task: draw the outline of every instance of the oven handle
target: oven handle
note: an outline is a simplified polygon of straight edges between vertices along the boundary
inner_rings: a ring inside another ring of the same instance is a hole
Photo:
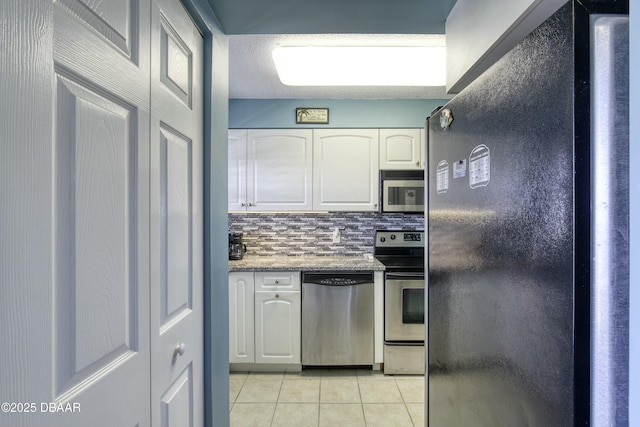
[[[396,272],[392,273],[385,273],[385,280],[424,280],[424,273],[412,272]]]

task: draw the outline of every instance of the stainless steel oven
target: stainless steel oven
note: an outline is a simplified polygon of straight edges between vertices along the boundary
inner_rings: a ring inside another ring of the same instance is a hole
[[[382,199],[381,203],[383,212],[424,212],[425,206],[424,171],[381,171],[381,188]]]
[[[377,230],[373,255],[385,265],[384,300],[384,322],[385,326],[384,343],[384,374],[425,374],[425,299],[424,260],[424,232],[413,230]]]
[[[385,340],[389,342],[416,342],[423,343],[425,339],[425,294],[425,282],[423,273],[387,273],[385,277]]]

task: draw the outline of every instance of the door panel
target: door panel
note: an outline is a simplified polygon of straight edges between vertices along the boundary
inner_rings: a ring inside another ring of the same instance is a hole
[[[160,79],[165,89],[171,92],[189,108],[191,108],[192,93],[193,63],[193,54],[186,42],[172,25],[166,16],[161,15],[160,42]]]
[[[190,197],[192,184],[192,176],[191,141],[165,127],[160,127],[160,191],[161,197],[160,204],[164,212],[160,229],[163,260],[163,268],[161,282],[161,313],[163,325],[176,316],[183,315],[191,309],[192,285],[190,270],[193,261],[191,247],[192,222]]]
[[[137,262],[136,249],[139,245],[135,234],[137,211],[135,179],[138,167],[136,153],[139,142],[133,128],[131,107],[121,100],[116,102],[91,91],[68,78],[57,74],[56,138],[54,147],[56,171],[54,199],[56,245],[54,255],[56,276],[54,285],[56,293],[54,346],[56,350],[55,384],[58,397],[77,385],[94,377],[107,375],[129,358],[138,346],[136,328],[139,308],[135,303],[138,290],[138,280],[134,273]],[[117,358],[121,362],[112,364]]]
[[[192,427],[194,418],[192,400],[193,402],[193,378],[191,366],[190,364],[177,378],[166,391],[161,398],[161,426],[174,427]]]
[[[150,150],[151,200],[151,349],[152,358],[151,409],[152,425],[167,426],[202,426],[204,413],[203,404],[203,222],[202,143],[203,113],[202,60],[203,38],[178,0],[159,0],[152,6],[151,53],[151,144]]]
[[[103,2],[64,0],[54,2],[53,13],[54,32],[52,69],[54,77],[52,164],[52,311],[52,349],[49,363],[52,368],[52,403],[78,403],[81,411],[70,416],[61,414],[51,415],[51,425],[82,426],[94,424],[98,418],[103,425],[150,425],[148,385],[150,381],[148,235],[149,163],[149,2],[144,0]]]
[[[111,0],[107,2],[92,0],[58,0],[58,3],[66,8],[81,21],[88,25],[127,57],[137,63],[138,33],[138,9],[141,3],[146,3],[135,0]]]

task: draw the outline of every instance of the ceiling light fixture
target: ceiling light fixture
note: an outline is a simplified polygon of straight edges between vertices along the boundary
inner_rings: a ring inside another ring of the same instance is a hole
[[[356,47],[352,46],[279,46],[274,49],[272,54],[279,77],[282,83],[289,86],[444,86],[446,82],[445,72],[446,56],[445,48],[440,46],[375,47],[371,46]]]

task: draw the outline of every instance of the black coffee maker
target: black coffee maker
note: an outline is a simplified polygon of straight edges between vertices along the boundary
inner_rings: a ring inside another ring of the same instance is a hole
[[[235,233],[229,232],[229,260],[242,260],[243,256],[246,251],[246,246],[243,242],[243,233]]]

